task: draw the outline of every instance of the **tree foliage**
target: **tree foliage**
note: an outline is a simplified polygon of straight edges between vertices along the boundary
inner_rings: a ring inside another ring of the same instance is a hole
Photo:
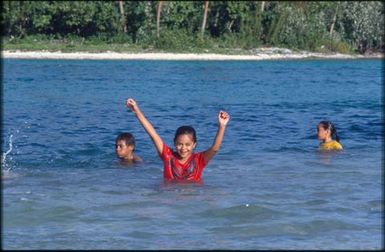
[[[319,50],[325,46],[331,50],[342,44],[361,53],[372,50],[384,50],[384,2],[380,1],[309,1],[209,1],[207,21],[205,25],[205,37],[200,36],[204,11],[205,1],[163,1],[160,18],[159,35],[157,37],[157,1],[3,1],[1,22],[2,28],[2,36],[20,38],[32,35],[45,35],[57,37],[76,36],[84,38],[95,37],[102,39],[108,39],[114,37],[122,37],[122,42],[156,47],[160,48],[206,46],[214,43],[218,45],[245,48],[253,48],[261,45],[274,46],[311,50]],[[122,29],[122,20],[126,21]]]

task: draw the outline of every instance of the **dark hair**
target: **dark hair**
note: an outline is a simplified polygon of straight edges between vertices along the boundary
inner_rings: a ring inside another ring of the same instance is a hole
[[[177,129],[175,134],[174,141],[174,143],[179,135],[188,134],[192,135],[194,143],[195,142],[197,142],[196,132],[194,128],[190,126],[182,126]]]
[[[318,125],[323,127],[326,130],[330,130],[332,138],[333,138],[333,135],[335,139],[338,143],[340,140],[340,139],[337,133],[337,129],[335,128],[334,124],[329,121],[320,121]]]
[[[124,141],[126,145],[130,145],[135,146],[135,140],[134,136],[130,133],[122,133],[118,135],[115,142],[121,141],[122,140]]]

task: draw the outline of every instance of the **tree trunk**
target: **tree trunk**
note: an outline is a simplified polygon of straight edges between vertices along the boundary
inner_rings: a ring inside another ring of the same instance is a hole
[[[119,6],[121,18],[121,23],[123,32],[126,33],[127,33],[126,18],[125,19],[124,5],[124,1],[119,1]]]
[[[262,1],[261,3],[261,7],[260,12],[257,16],[257,21],[256,25],[260,27],[257,28],[257,34],[258,39],[264,42],[266,42],[265,39],[266,35],[265,37],[262,21],[263,21],[263,13],[265,9],[266,5],[266,1]]]
[[[157,12],[157,38],[161,37],[160,36],[160,20],[161,12],[163,1],[158,1]]]
[[[205,1],[204,10],[204,14],[203,19],[201,33],[203,39],[203,37],[204,33],[206,24],[207,18],[208,9],[209,1]]]
[[[337,16],[339,5],[339,3],[337,3],[336,9],[334,14],[330,28],[329,34],[330,32],[330,37],[332,37],[334,30],[334,28]]]

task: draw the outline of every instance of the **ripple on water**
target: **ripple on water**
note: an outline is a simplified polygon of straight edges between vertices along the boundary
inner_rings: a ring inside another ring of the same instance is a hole
[[[78,220],[80,215],[84,214],[83,210],[77,207],[67,206],[61,206],[40,208],[33,202],[31,200],[30,202],[26,202],[27,204],[24,203],[24,206],[21,210],[13,212],[12,213],[8,212],[5,214],[6,220],[5,226],[8,228],[32,227],[42,225],[46,225],[49,223],[62,223],[64,220],[66,223]]]
[[[272,210],[272,209],[266,207],[250,204],[244,204],[240,205],[222,208],[210,209],[199,213],[200,216],[204,216],[206,218],[215,218],[224,219],[231,222],[236,223],[246,223],[252,221],[257,221],[261,220],[272,219],[286,214],[281,211]]]
[[[382,200],[371,200],[366,203],[364,208],[368,210],[371,213],[380,213],[382,212],[384,208],[384,204]]]
[[[1,176],[2,178],[2,180],[8,180],[18,178],[20,175],[19,174],[15,172],[10,170],[11,171],[6,170],[2,170]]]
[[[3,173],[4,195],[3,237],[4,247],[10,249],[126,249],[203,249],[223,249],[288,248],[293,249],[342,248],[379,248],[383,203],[381,199],[381,144],[383,122],[381,115],[381,74],[371,70],[381,69],[381,61],[328,61],[222,62],[86,61],[59,61],[45,60],[37,61],[11,60],[4,63],[4,125],[3,142],[5,169],[11,168],[9,173]],[[198,134],[198,151],[211,145],[217,126],[216,114],[219,109],[227,110],[232,117],[220,151],[203,172],[203,187],[188,185],[162,185],[163,173],[162,164],[150,139],[131,112],[123,105],[128,93],[137,99],[160,135],[171,145],[176,128],[181,125],[194,125]],[[145,161],[142,166],[123,169],[116,162],[114,143],[117,133],[129,130],[135,135],[138,153]],[[331,120],[336,124],[345,151],[340,153],[317,153],[316,124],[322,120]],[[328,87],[320,90],[320,84],[324,84]]]
[[[317,234],[322,233],[336,232],[345,230],[349,231],[354,230],[360,230],[363,228],[361,226],[337,220],[314,220],[306,222],[282,223],[277,223],[277,221],[274,221],[269,224],[263,224],[252,222],[240,224],[233,224],[226,226],[221,226],[208,229],[213,232],[223,233],[227,235],[238,234],[242,235],[257,236],[283,236],[292,235],[309,236],[313,237]]]

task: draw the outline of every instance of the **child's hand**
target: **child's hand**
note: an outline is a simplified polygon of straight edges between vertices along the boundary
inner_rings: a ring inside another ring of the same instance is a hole
[[[135,100],[131,98],[129,98],[128,100],[127,98],[126,105],[127,107],[131,109],[132,112],[136,112],[138,109],[138,108],[137,104]]]
[[[226,112],[224,111],[220,111],[218,115],[218,121],[220,125],[226,126],[230,119],[230,115]]]

